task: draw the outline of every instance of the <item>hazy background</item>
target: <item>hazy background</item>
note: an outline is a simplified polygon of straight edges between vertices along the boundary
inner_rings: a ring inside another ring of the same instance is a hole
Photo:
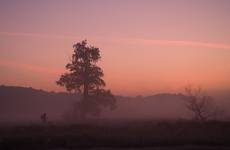
[[[41,122],[40,118],[41,114],[46,113],[48,117],[48,121],[55,122],[55,121],[76,122],[78,118],[76,113],[74,113],[73,109],[75,105],[80,99],[79,95],[65,93],[61,93],[47,92],[42,90],[38,90],[30,88],[18,87],[0,86],[0,123],[16,123],[14,122],[20,123],[29,122],[33,123]],[[108,109],[102,109],[101,116],[96,119],[110,120],[144,120],[148,119],[155,120],[184,120],[191,119],[193,115],[186,107],[185,97],[179,93],[176,94],[172,93],[161,93],[157,94],[145,96],[128,97],[116,95],[117,102],[116,105],[116,109],[112,111]],[[230,102],[230,94],[225,93],[221,96],[219,95],[215,97],[215,101],[213,101],[213,109],[218,113],[210,118],[213,119],[222,120],[222,119],[230,121],[230,112],[229,108]]]
[[[64,67],[73,52],[72,45],[77,42],[87,38],[89,43],[100,48],[102,56],[102,60],[100,64],[104,71],[106,84],[116,95],[127,95],[131,96],[142,95],[150,95],[161,92],[181,92],[185,84],[199,85],[210,91],[220,92],[228,91],[230,83],[230,18],[230,1],[226,0],[173,0],[146,0],[142,1],[138,0],[118,0],[114,1],[106,0],[91,1],[87,0],[69,0],[65,1],[55,0],[0,0],[0,83],[7,85],[16,85],[48,90],[61,91],[65,90],[55,85],[55,82],[58,78],[60,74],[64,72]]]

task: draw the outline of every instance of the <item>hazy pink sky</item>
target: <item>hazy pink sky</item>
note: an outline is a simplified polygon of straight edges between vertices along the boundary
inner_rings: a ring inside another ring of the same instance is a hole
[[[20,0],[0,0],[0,84],[11,85],[29,86],[49,90],[64,90],[55,84],[60,74],[64,72],[64,67],[73,51],[72,46],[74,43],[87,38],[89,43],[101,49],[102,58],[100,65],[103,69],[105,74],[104,78],[108,87],[116,94],[128,95],[151,94],[159,92],[178,92],[187,84],[199,85],[211,89],[230,89],[230,0],[112,0]]]

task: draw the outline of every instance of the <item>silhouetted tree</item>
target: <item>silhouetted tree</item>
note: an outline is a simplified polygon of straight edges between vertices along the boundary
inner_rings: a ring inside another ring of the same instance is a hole
[[[87,41],[83,39],[83,41],[73,45],[74,50],[74,54],[72,56],[71,62],[66,65],[67,73],[63,74],[57,82],[58,85],[63,86],[70,92],[74,91],[76,93],[80,93],[82,96],[82,98],[75,108],[80,112],[83,118],[88,114],[95,115],[99,115],[101,111],[101,106],[107,107],[114,108],[116,100],[112,93],[108,90],[102,88],[105,87],[105,83],[102,78],[104,74],[101,68],[97,64],[97,63],[101,57],[99,48],[87,45]]]
[[[46,113],[43,113],[40,118],[41,118],[42,123],[45,123],[43,124],[47,123],[48,118]]]
[[[213,106],[213,100],[211,96],[209,96],[205,95],[201,88],[193,88],[190,86],[186,86],[185,89],[185,100],[187,109],[191,111],[193,114],[195,120],[200,121],[205,121],[208,119],[210,119],[215,116],[216,112],[215,108]]]

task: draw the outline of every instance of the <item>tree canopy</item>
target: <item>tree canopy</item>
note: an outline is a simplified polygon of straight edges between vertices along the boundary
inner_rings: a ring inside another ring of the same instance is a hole
[[[87,45],[87,41],[83,40],[82,42],[77,43],[73,45],[74,51],[70,62],[66,66],[67,72],[61,75],[60,79],[56,83],[61,86],[65,87],[67,91],[72,92],[78,93],[82,95],[82,98],[80,102],[78,102],[77,108],[83,115],[90,114],[96,115],[100,114],[102,106],[107,107],[114,108],[116,100],[110,90],[105,90],[105,81],[101,78],[104,76],[103,71],[98,65],[97,67],[97,62],[101,59],[100,52],[99,48],[92,46]]]

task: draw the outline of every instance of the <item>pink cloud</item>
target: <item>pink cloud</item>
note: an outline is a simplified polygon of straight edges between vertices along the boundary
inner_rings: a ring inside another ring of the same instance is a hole
[[[156,40],[148,39],[132,38],[121,38],[118,40],[127,42],[131,43],[133,43],[152,45],[170,45],[181,46],[185,46],[202,47],[212,48],[223,49],[230,49],[230,44],[215,43],[207,42],[192,41],[178,40]]]
[[[60,72],[64,72],[60,69],[55,69],[44,67],[28,64],[20,63],[12,61],[2,60],[0,60],[0,66],[10,67],[13,68],[26,70],[34,72],[43,73],[49,74],[52,75],[56,75],[62,73]]]
[[[223,49],[230,49],[230,44],[218,43],[206,42],[198,41],[180,40],[158,40],[152,39],[134,38],[116,38],[118,37],[113,38],[96,36],[92,36],[91,38],[93,39],[110,40],[118,42],[125,42],[141,44],[148,45],[167,45],[180,46],[184,46],[203,47],[212,48]],[[25,36],[41,38],[52,38],[67,39],[76,40],[76,39],[80,40],[81,39],[79,36],[75,36],[57,35],[51,35],[35,33],[31,33],[15,32],[0,32],[0,35],[7,36]]]

